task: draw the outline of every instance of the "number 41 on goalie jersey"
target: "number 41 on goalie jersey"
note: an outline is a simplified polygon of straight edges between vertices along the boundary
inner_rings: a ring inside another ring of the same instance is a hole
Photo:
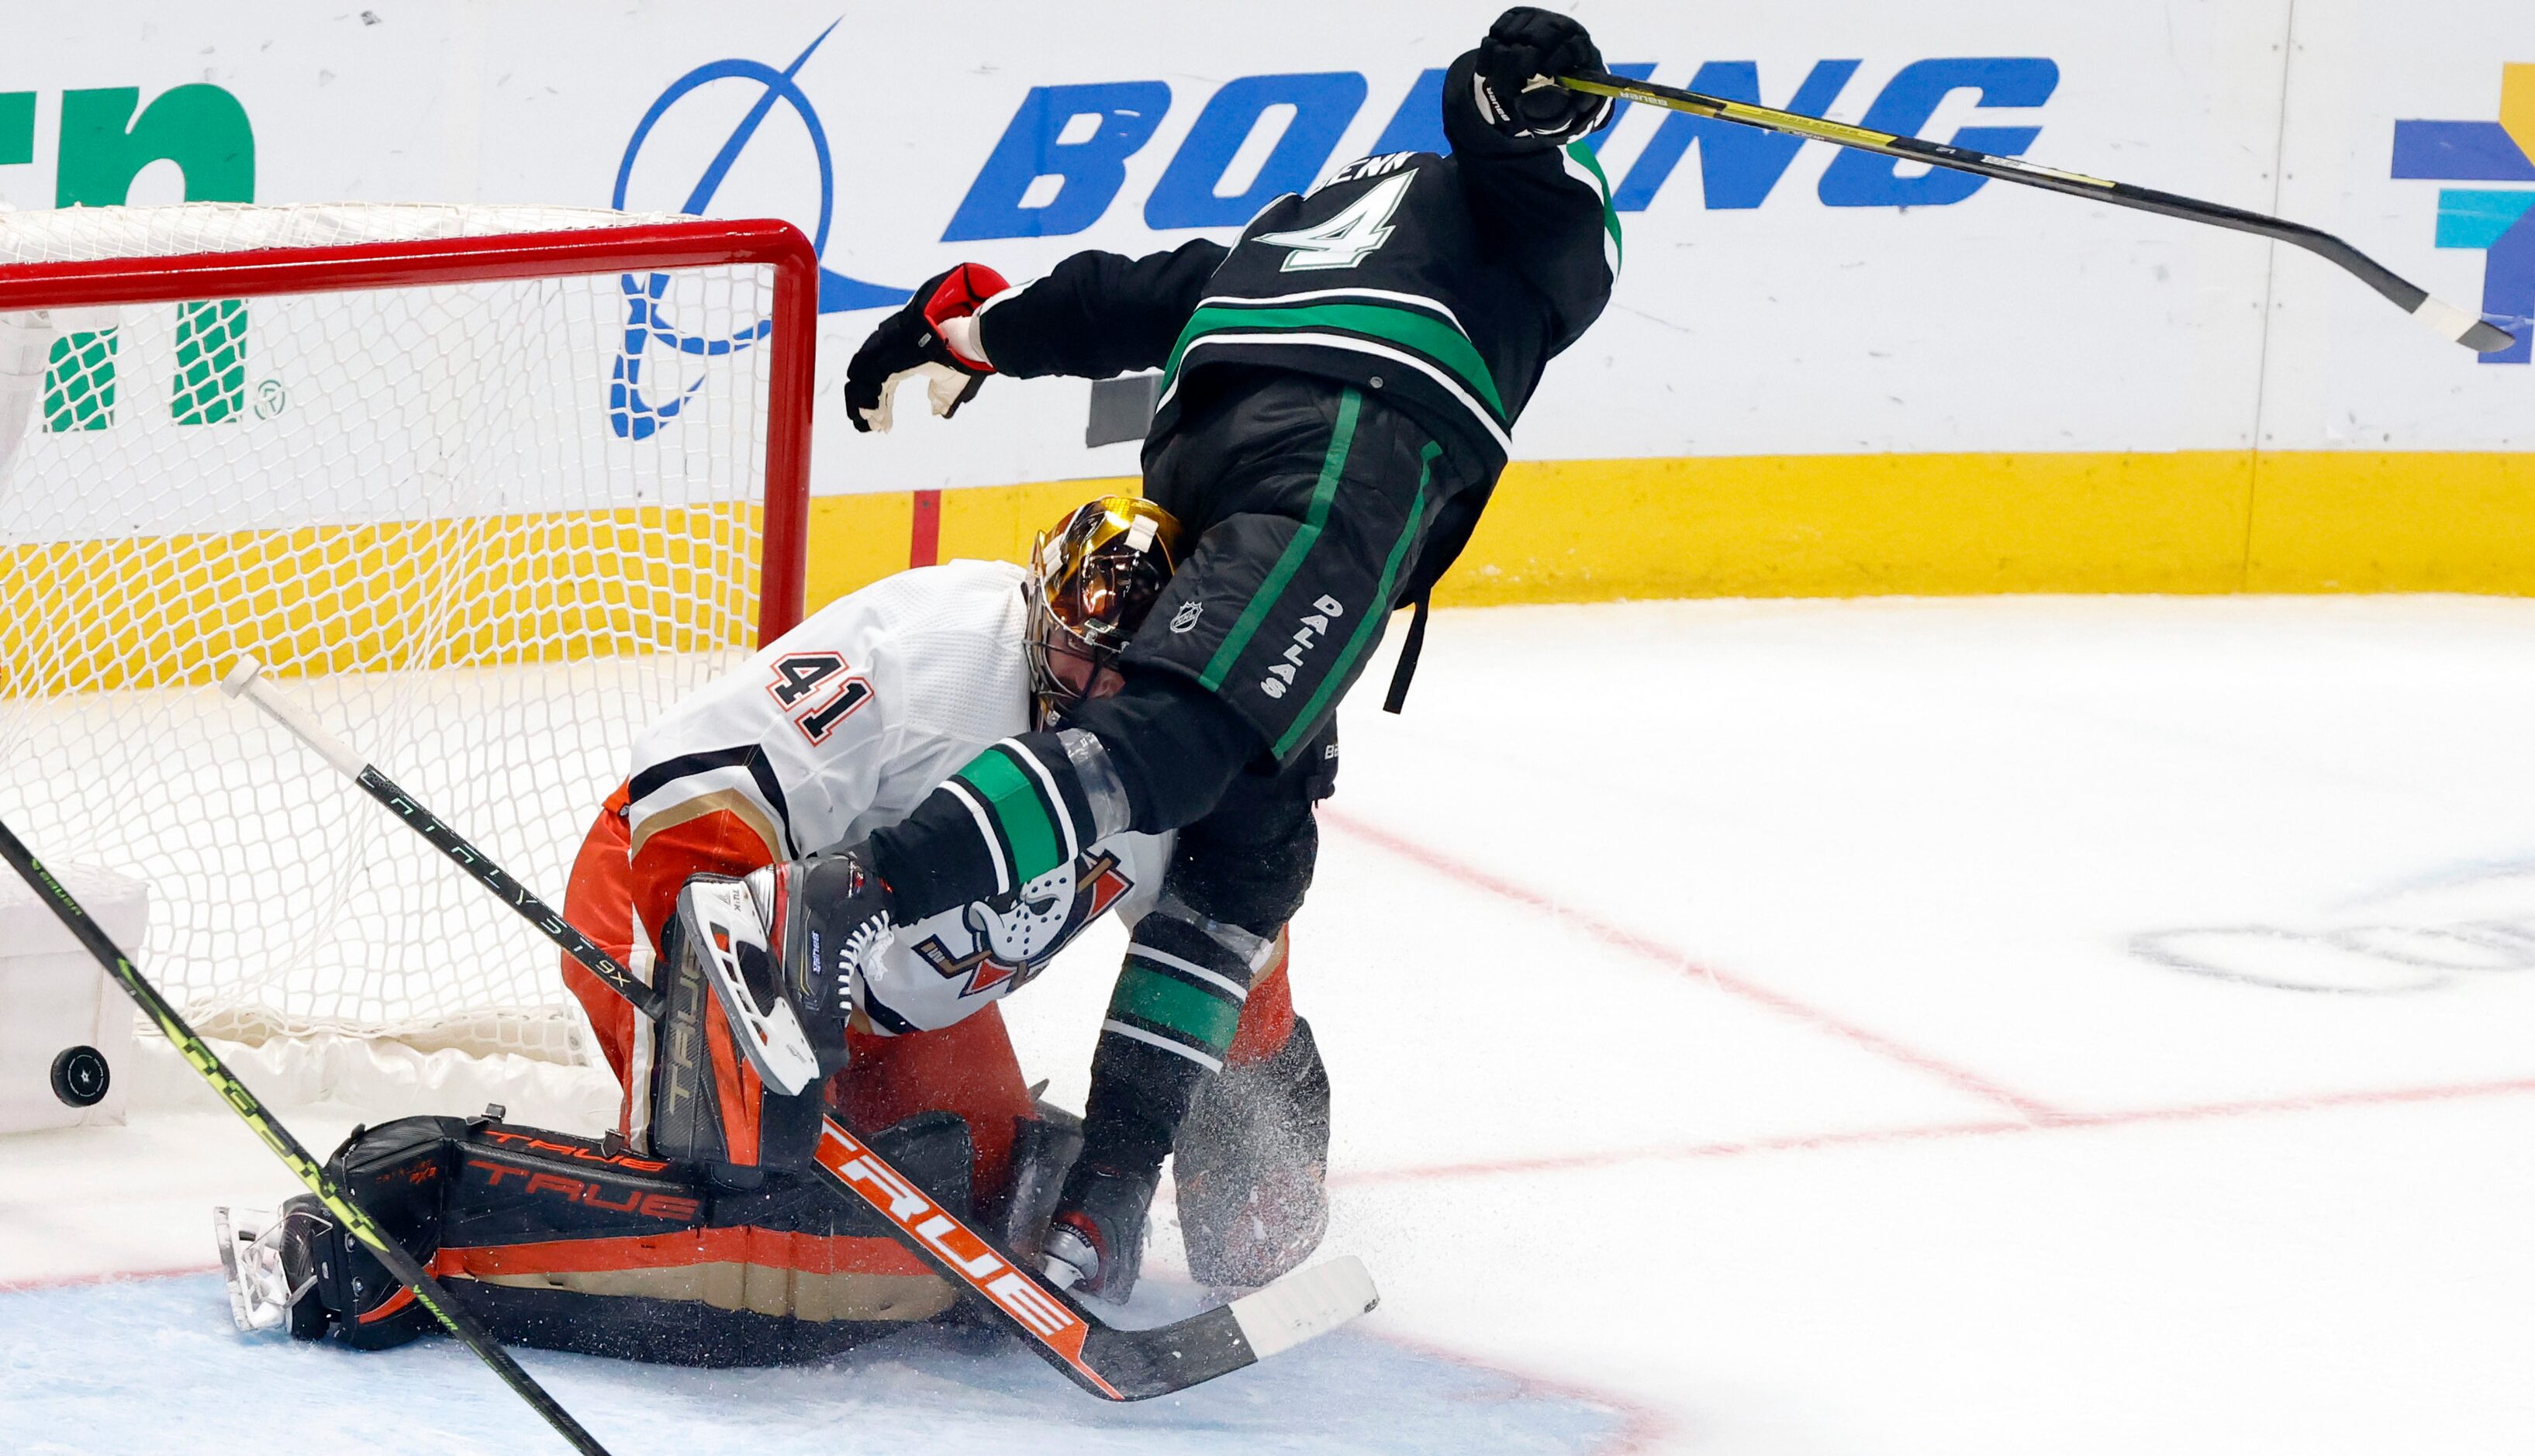
[[[874,691],[864,678],[850,674],[844,656],[831,652],[808,652],[783,655],[773,664],[773,681],[767,688],[793,724],[813,746],[824,744],[838,724],[869,700]]]

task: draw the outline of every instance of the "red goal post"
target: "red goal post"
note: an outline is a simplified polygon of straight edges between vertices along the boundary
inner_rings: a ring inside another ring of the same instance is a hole
[[[804,609],[819,263],[810,241],[795,225],[778,219],[700,219],[606,228],[168,256],[138,272],[129,259],[0,265],[0,314],[60,307],[163,303],[758,264],[773,269],[772,383],[759,626],[761,645],[797,624]]]
[[[329,728],[431,801],[543,895],[560,902],[578,843],[646,723],[803,616],[819,275],[812,244],[791,224],[505,205],[188,206],[0,213],[0,811],[50,863],[101,872],[147,889],[142,962],[207,1035],[263,1050],[350,1038],[380,1053],[590,1064],[593,1051],[545,945],[517,929],[295,746],[219,699],[214,683],[235,653],[253,650]]]

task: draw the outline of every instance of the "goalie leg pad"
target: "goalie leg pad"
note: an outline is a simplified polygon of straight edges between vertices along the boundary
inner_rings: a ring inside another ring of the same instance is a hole
[[[1079,1157],[1082,1143],[1082,1121],[1061,1109],[1040,1101],[1030,1117],[1018,1119],[1008,1187],[982,1211],[985,1223],[999,1234],[1003,1246],[1024,1260],[1035,1261],[1043,1249],[1063,1181]]]
[[[803,1178],[770,1177],[755,1190],[734,1191],[682,1167],[573,1136],[478,1120],[412,1118],[358,1132],[331,1160],[328,1171],[493,1334],[509,1343],[657,1363],[709,1365],[767,1364],[822,1357],[950,1310],[958,1294],[901,1244],[876,1213]],[[277,1241],[282,1279],[299,1292],[285,1309],[294,1334],[375,1350],[434,1329],[437,1321],[309,1196],[285,1205],[283,1223],[305,1237]],[[911,1117],[869,1139],[896,1167],[946,1207],[969,1207],[971,1152],[965,1123],[954,1114],[936,1111]]]
[[[759,870],[741,880],[704,874],[685,881],[663,952],[669,975],[661,1065],[668,1082],[656,1090],[652,1108],[657,1150],[733,1173],[738,1186],[752,1186],[765,1170],[798,1171],[814,1147],[822,1084],[850,1063],[847,1036],[870,968],[892,943],[889,888],[869,871],[862,845]]]
[[[799,1035],[800,1026],[776,986],[768,929],[745,882],[717,877],[699,877],[683,889],[662,954],[664,1005],[651,1071],[649,1151],[671,1162],[700,1166],[728,1187],[756,1186],[770,1171],[798,1170],[815,1147],[824,1104],[823,1062],[809,1060],[805,1045],[786,1066],[784,1081],[807,1081],[789,1092],[766,1074],[763,1036],[777,1041]],[[838,1035],[834,1062],[843,1064],[843,1040]]]
[[[242,1334],[285,1327],[292,1339],[316,1341],[335,1333],[356,1349],[385,1349],[407,1342],[436,1323],[315,1195],[300,1194],[276,1211],[224,1207],[215,1208],[215,1231],[235,1323]]]
[[[382,1349],[404,1343],[437,1323],[317,1196],[301,1193],[275,1212],[225,1208],[215,1209],[215,1231],[235,1323],[243,1333],[285,1326],[293,1338],[316,1341],[332,1333],[356,1349]],[[444,1119],[409,1119],[370,1131],[358,1128],[328,1164],[327,1174],[388,1234],[428,1266],[438,1242],[442,1195],[450,1183],[447,1132],[464,1124]]]

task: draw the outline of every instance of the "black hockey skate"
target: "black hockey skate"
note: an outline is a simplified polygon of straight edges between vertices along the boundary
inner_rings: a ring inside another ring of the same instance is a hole
[[[302,1193],[287,1200],[278,1212],[222,1207],[214,1210],[215,1232],[235,1324],[244,1334],[283,1327],[294,1340],[317,1341],[333,1332],[357,1349],[382,1349],[401,1344],[437,1325],[433,1318],[364,1246],[343,1231],[316,1196]]]
[[[1218,1290],[1263,1287],[1301,1265],[1319,1244],[1328,1225],[1327,1172],[1331,1090],[1308,1022],[1298,1019],[1284,1048],[1263,1063],[1227,1067],[1202,1087],[1180,1126],[1174,1149],[1176,1199],[1191,1274]]]
[[[1044,1272],[1061,1287],[1069,1287],[1113,1304],[1127,1304],[1139,1277],[1157,1173],[1142,1177],[1112,1169],[1078,1162],[1068,1175],[1044,1243]]]
[[[278,1211],[222,1207],[214,1209],[215,1235],[235,1325],[242,1334],[286,1327],[293,1338],[308,1340],[321,1338],[332,1316],[317,1296],[316,1244],[334,1229],[333,1221],[314,1197],[300,1194]]]

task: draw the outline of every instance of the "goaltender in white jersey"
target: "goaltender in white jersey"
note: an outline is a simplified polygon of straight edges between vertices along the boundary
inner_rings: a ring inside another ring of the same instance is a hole
[[[934,788],[992,744],[1034,728],[1042,693],[1027,639],[1029,572],[1008,563],[964,561],[896,575],[826,606],[722,678],[683,699],[638,737],[628,779],[609,800],[576,865],[565,914],[649,981],[681,886],[696,874],[735,876],[858,840],[904,816]],[[1125,832],[1100,841],[1011,895],[959,907],[901,929],[858,989],[856,1031],[879,1039],[949,1028],[1035,978],[1087,924],[1114,911],[1132,924],[1153,905],[1171,853],[1171,837]],[[639,1147],[649,1142],[658,1030],[569,963],[564,967],[627,1094],[620,1130]]]
[[[653,836],[711,814],[727,813],[747,823],[773,860],[787,860],[856,841],[901,819],[930,792],[991,744],[1032,729],[1030,673],[1023,654],[1024,570],[1005,563],[965,561],[904,573],[842,598],[810,617],[737,672],[683,700],[638,739],[626,816],[635,859]],[[1033,979],[1058,950],[1100,915],[1116,910],[1131,924],[1152,905],[1170,853],[1170,837],[1124,832],[1091,845],[1076,859],[1021,886],[1011,903],[975,902],[902,928],[863,984],[861,1010],[880,1034],[945,1028]]]

